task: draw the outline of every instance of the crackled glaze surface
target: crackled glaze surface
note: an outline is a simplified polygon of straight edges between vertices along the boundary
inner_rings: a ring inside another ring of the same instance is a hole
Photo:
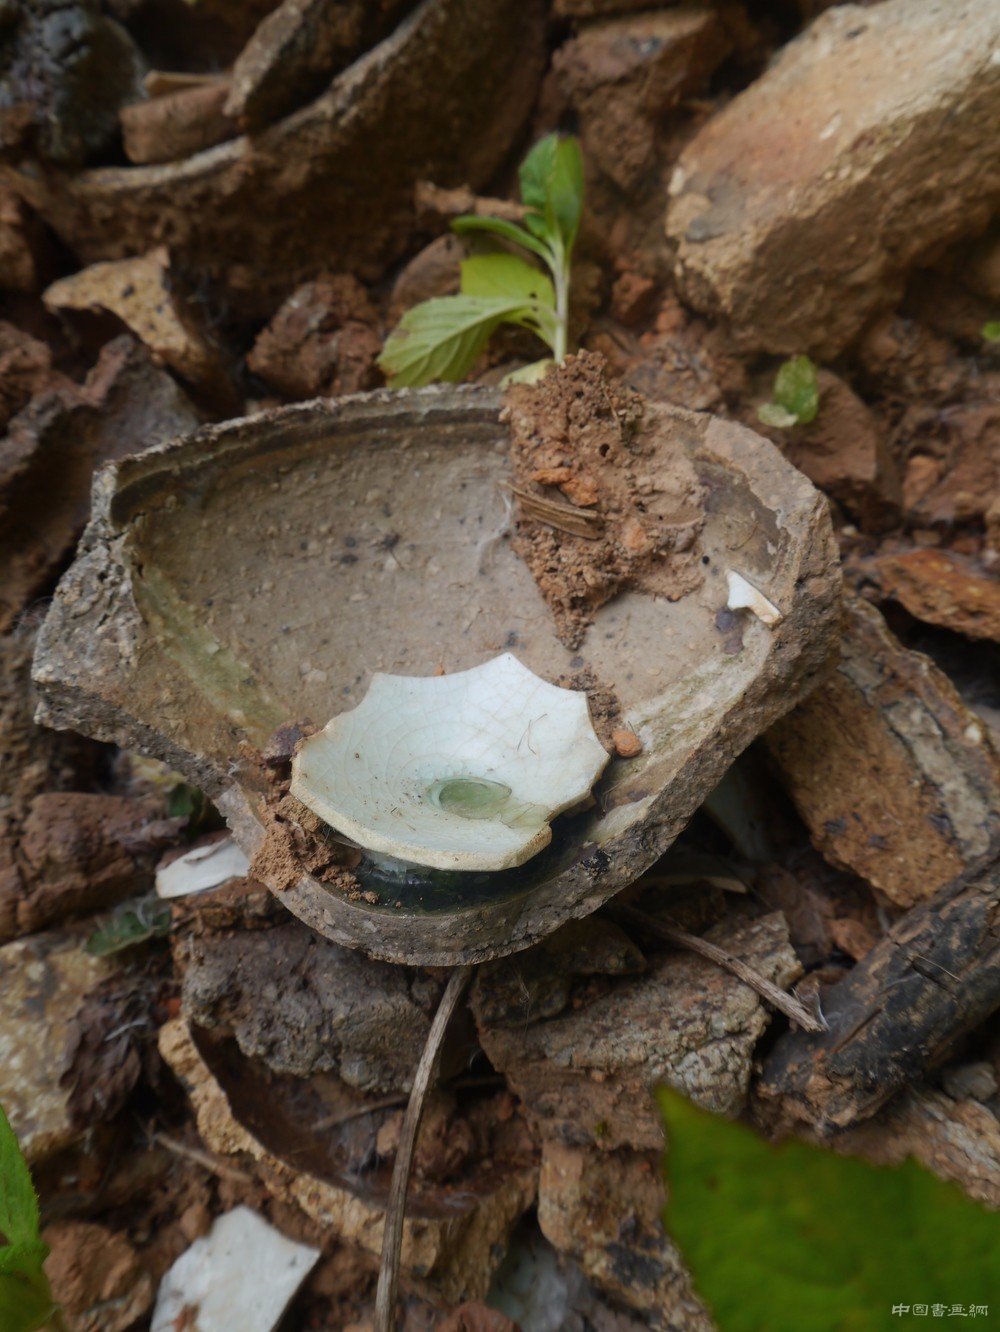
[[[368,849],[416,864],[446,870],[496,871],[521,865],[551,841],[550,818],[584,799],[610,758],[593,731],[585,693],[550,685],[508,653],[468,670],[430,678],[376,674],[359,706],[330,720],[325,729],[301,745],[293,764],[292,793],[329,824]]]

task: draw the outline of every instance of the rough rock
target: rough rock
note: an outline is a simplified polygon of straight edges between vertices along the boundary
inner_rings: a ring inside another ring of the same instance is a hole
[[[878,907],[869,887],[863,880],[835,869],[809,846],[800,846],[789,864],[763,863],[757,870],[755,888],[762,901],[769,909],[782,911],[788,923],[791,944],[808,972],[824,967],[837,949],[858,961],[876,944],[884,931],[880,923]]]
[[[235,410],[241,405],[225,368],[223,353],[190,302],[183,300],[171,271],[170,254],[166,247],[160,247],[142,256],[119,261],[95,264],[52,284],[44,293],[45,304],[54,311],[107,311],[117,316],[148,349],[156,361],[166,364],[205,396]]]
[[[272,929],[193,936],[178,943],[178,962],[183,975],[182,1000],[184,1015],[197,1025],[233,1034],[244,1054],[260,1058],[277,1071],[304,1077],[331,1069],[352,1086],[365,1090],[407,1090],[428,1033],[432,1009],[441,987],[437,983],[333,944],[293,920]]]
[[[925,422],[929,421],[929,410],[939,406],[953,409],[973,385],[980,387],[982,380],[981,368],[959,354],[954,346],[913,319],[896,313],[878,317],[868,325],[851,350],[852,378],[870,395],[891,397],[904,408],[904,421],[908,413],[920,413]],[[950,413],[935,413],[947,417]]]
[[[474,1003],[478,1021],[488,1027],[522,1028],[525,1024],[558,1016],[570,1002],[575,977],[633,975],[645,971],[645,960],[641,952],[620,927],[606,918],[595,916],[567,923],[534,948],[482,966],[477,971],[473,987]]]
[[[967,708],[946,676],[923,655],[904,649],[886,627],[876,609],[856,599],[847,606],[840,662],[834,676],[766,735],[766,745],[817,849],[832,863],[861,875],[892,903],[906,907],[930,897],[974,861],[987,855],[1000,837],[1000,763],[977,716]]]
[[[59,1084],[67,1063],[65,1045],[67,1026],[79,1010],[87,992],[107,974],[106,964],[84,952],[81,935],[64,931],[49,931],[0,947],[0,1099],[29,1163],[37,1162],[67,1146],[78,1136],[68,1113],[68,1091]]]
[[[232,65],[260,22],[280,0],[199,0],[196,5],[188,5],[186,0],[105,0],[104,8],[133,32],[154,68],[152,72],[165,71],[181,73],[192,70],[225,69]]]
[[[84,524],[89,506],[91,477],[95,466],[194,427],[199,417],[179,386],[129,337],[121,337],[106,346],[82,389],[55,390],[38,396],[10,422],[7,435],[0,442],[0,630],[7,628],[31,598],[44,593]]]
[[[678,1251],[666,1235],[660,1220],[665,1201],[659,1152],[601,1151],[547,1141],[543,1148],[538,1204],[539,1225],[549,1242],[578,1261],[585,1274],[611,1296],[645,1316],[650,1327],[672,1332],[710,1332],[714,1325],[698,1299]]]
[[[77,165],[112,147],[116,131],[118,107],[137,96],[142,61],[125,29],[101,13],[97,0],[28,0],[13,9],[15,28],[6,34],[0,55],[0,148],[8,154],[32,154],[55,163]]]
[[[726,31],[712,8],[678,7],[588,25],[556,51],[552,66],[562,92],[579,116],[581,138],[585,161],[600,168],[622,191],[629,192],[657,165],[661,118],[688,95],[704,87],[710,75],[729,51]]]
[[[51,1250],[45,1265],[55,1300],[61,1304],[69,1332],[128,1332],[152,1307],[154,1288],[152,1277],[125,1235],[98,1224],[80,1221],[60,1221],[45,1228],[42,1237]]]
[[[467,1191],[442,1215],[425,1215],[410,1206],[403,1224],[401,1267],[410,1284],[431,1290],[438,1301],[454,1305],[468,1299],[483,1299],[514,1225],[535,1199],[537,1168],[516,1163],[510,1170],[495,1172],[488,1187]],[[189,1093],[196,1112],[199,1132],[209,1149],[223,1154],[248,1153],[271,1192],[323,1224],[326,1232],[377,1256],[381,1251],[384,1222],[384,1210],[363,1195],[295,1168],[266,1148],[236,1117],[232,1105],[196,1047],[187,1024],[178,1018],[160,1029],[160,1052]]]
[[[803,1122],[822,1135],[832,1136],[869,1118],[906,1086],[917,1082],[960,1050],[963,1038],[987,1021],[1000,1007],[1000,939],[995,928],[1000,906],[1000,859],[974,864],[928,900],[901,914],[857,965],[822,987],[821,1004],[828,1030],[816,1035],[790,1028],[763,1057],[763,1073],[755,1085],[756,1106],[764,1118],[781,1130]]]
[[[448,232],[428,244],[403,266],[393,285],[389,305],[389,323],[395,324],[406,310],[425,300],[458,293],[460,287],[461,263],[468,253],[467,243],[456,234]]]
[[[5,429],[11,417],[24,408],[34,395],[62,379],[51,370],[51,351],[47,344],[34,338],[12,324],[0,321],[0,430]]]
[[[374,388],[381,376],[375,364],[382,347],[378,316],[364,287],[348,273],[322,277],[295,290],[260,335],[246,361],[250,369],[280,394],[293,399],[352,393]]]
[[[30,933],[78,915],[103,909],[152,888],[152,851],[177,832],[175,820],[160,820],[161,807],[127,797],[73,792],[46,792],[35,797],[22,824],[16,853],[20,882],[13,904],[5,885],[0,884],[0,940]],[[11,916],[11,929],[5,933],[3,921]]]
[[[676,403],[694,411],[718,411],[748,391],[745,361],[735,354],[730,340],[722,328],[709,328],[707,321],[691,315],[671,292],[662,301],[653,329],[639,337],[621,369],[628,383],[649,398]]]
[[[251,132],[286,115],[319,93],[337,74],[386,31],[401,7],[401,0],[390,0],[373,7],[364,0],[284,0],[259,26],[233,66],[232,85],[225,112]]]
[[[989,298],[973,293],[963,286],[959,274],[950,270],[952,265],[945,261],[937,268],[919,268],[908,281],[902,310],[941,336],[969,351],[977,353],[983,349],[982,327],[995,316],[996,306]],[[953,254],[963,247],[956,246]]]
[[[727,972],[695,955],[671,951],[651,960],[644,975],[606,985],[591,996],[579,989],[579,1004],[543,1021],[523,1021],[518,1025],[490,1025],[484,1018],[487,990],[477,985],[472,1004],[484,1052],[536,1119],[544,1137],[577,1146],[654,1148],[662,1144],[662,1128],[649,1089],[665,1079],[702,1105],[726,1114],[737,1114],[746,1099],[753,1049],[771,1018],[757,995]],[[781,986],[788,986],[801,972],[788,941],[784,917],[775,913],[750,922],[723,922],[705,936],[740,957]],[[506,965],[516,969],[521,954]]]
[[[964,247],[958,260],[956,272],[965,286],[995,304],[1000,303],[1000,233],[995,225],[985,235],[971,245]]]
[[[975,561],[946,550],[920,548],[881,556],[875,562],[883,596],[899,603],[916,618],[973,638],[1000,642],[1000,583],[995,574],[990,575]]]
[[[131,104],[121,109],[120,116],[124,148],[129,161],[135,164],[163,163],[178,160],[230,139],[238,133],[237,125],[224,109],[229,92],[229,82],[220,79]]]
[[[54,265],[54,248],[41,223],[9,186],[0,182],[0,289],[9,292],[34,292],[43,284]]]
[[[931,1171],[960,1185],[973,1199],[1000,1210],[1000,1122],[990,1108],[971,1098],[956,1099],[941,1091],[918,1087],[905,1090],[875,1117],[833,1139],[831,1145],[849,1155],[860,1155],[881,1165],[896,1165],[911,1156]]]
[[[942,411],[915,404],[905,413],[895,433],[906,444],[907,456],[903,480],[903,496],[906,515],[911,522],[924,526],[982,521],[1000,489],[1000,407],[988,397],[971,397],[965,402],[947,403]]]
[[[828,359],[844,348],[870,316],[899,296],[905,272],[928,251],[981,228],[1000,192],[1000,172],[991,129],[1000,114],[1000,65],[993,59],[1000,35],[1000,11],[992,0],[887,0],[868,9],[846,4],[831,8],[783,50],[768,71],[705,125],[680,157],[672,182],[666,231],[676,250],[676,274],[683,293],[697,309],[727,317],[744,345],[786,355],[808,351]]]
[[[518,1325],[499,1312],[483,1304],[466,1302],[444,1319],[436,1324],[433,1332],[519,1332]]]
[[[840,503],[851,517],[859,520],[865,531],[877,531],[897,522],[902,495],[899,474],[886,434],[874,414],[842,379],[823,368],[818,373],[820,404],[815,421],[786,430],[764,430],[787,456],[818,487]]]
[[[482,186],[507,158],[530,114],[545,55],[545,0],[430,0],[416,8],[391,35],[360,57],[308,106],[251,136],[245,135],[178,163],[36,176],[20,170],[11,176],[18,191],[84,263],[128,257],[168,243],[178,270],[202,274],[239,316],[268,317],[287,294],[336,259],[338,266],[364,277],[376,276],[408,247],[414,224],[413,186],[420,178]]]
[[[58,732],[34,724],[33,716],[36,700],[30,677],[31,661],[34,648],[34,634],[25,626],[14,633],[0,636],[0,813],[11,812],[17,819],[26,811],[33,797],[44,791],[66,791],[87,786],[96,774],[102,747],[72,732]]]

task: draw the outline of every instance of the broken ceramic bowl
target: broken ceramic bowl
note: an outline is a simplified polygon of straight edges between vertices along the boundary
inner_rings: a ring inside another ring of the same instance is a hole
[[[332,827],[356,841],[362,848],[415,865],[454,871],[497,871],[520,866],[550,843],[552,817],[584,801],[610,758],[592,728],[586,694],[548,684],[508,653],[466,671],[426,678],[375,674],[361,704],[331,720],[324,730],[301,744],[293,760],[291,793]]]
[[[650,401],[641,429],[689,458],[705,493],[700,587],[675,602],[632,588],[600,607],[578,648],[566,648],[529,570],[508,541],[510,454],[500,395],[491,390],[447,387],[301,404],[210,427],[111,466],[95,480],[93,519],[40,632],[35,671],[41,720],[158,756],[216,801],[248,856],[264,841],[263,792],[245,748],[264,749],[277,727],[356,708],[377,672],[424,677],[478,667],[506,649],[544,681],[591,678],[616,697],[620,718],[643,742],[638,757],[611,760],[596,785],[592,807],[556,816],[549,845],[515,869],[462,873],[434,868],[397,874],[386,893],[370,880],[352,893],[305,874],[278,898],[310,925],[338,942],[397,963],[449,965],[513,952],[593,910],[636,879],[669,846],[739,753],[822,679],[837,641],[840,575],[826,501],[767,441],[739,424]],[[728,609],[730,570],[738,572],[781,616],[768,626],[750,609]]]

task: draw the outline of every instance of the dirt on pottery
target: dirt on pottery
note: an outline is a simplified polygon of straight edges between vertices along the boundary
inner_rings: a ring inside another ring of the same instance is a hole
[[[295,744],[313,730],[312,726],[295,724],[280,727],[262,753],[244,745],[242,755],[244,762],[255,770],[260,797],[258,815],[264,829],[264,838],[250,864],[250,877],[273,886],[278,891],[288,890],[306,873],[349,895],[359,893],[360,887],[349,870],[358,862],[358,852],[330,838],[330,828],[303,804],[289,794],[292,756]]]
[[[528,566],[555,619],[560,639],[570,648],[578,647],[598,607],[630,586],[676,602],[702,585],[699,539],[705,520],[704,493],[690,461],[676,440],[643,420],[641,396],[608,377],[605,358],[594,352],[580,352],[536,385],[514,385],[507,393],[514,494],[517,502],[517,529],[513,546]]]

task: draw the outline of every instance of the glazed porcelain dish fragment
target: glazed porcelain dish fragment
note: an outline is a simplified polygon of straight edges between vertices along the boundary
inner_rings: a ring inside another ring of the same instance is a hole
[[[417,965],[453,965],[517,951],[629,886],[669,846],[739,753],[822,679],[837,645],[840,578],[826,500],[766,440],[739,424],[647,401],[638,444],[665,457],[682,451],[705,499],[697,589],[676,600],[626,588],[597,610],[578,648],[567,647],[529,569],[510,538],[510,438],[500,395],[488,389],[445,387],[298,404],[207,428],[109,467],[95,480],[93,517],[74,564],[63,578],[40,634],[35,666],[42,720],[161,758],[215,801],[245,855],[255,857],[267,833],[258,769],[240,755],[266,750],[275,731],[292,723],[336,721],[300,749],[294,791],[332,830],[366,848],[352,882],[313,877],[272,883],[280,903],[329,938],[383,959]],[[568,678],[614,702],[614,717],[642,740],[636,757],[606,759],[587,725],[584,695],[551,684]],[[425,734],[405,723],[401,687],[428,720]],[[364,710],[388,690],[384,720]],[[482,715],[467,727],[460,717],[467,705]],[[346,790],[343,765],[360,771]]]
[[[322,819],[366,849],[418,865],[453,871],[495,871],[519,866],[551,842],[551,818],[585,800],[610,757],[593,731],[585,693],[548,684],[508,653],[472,669],[442,676],[412,677],[376,674],[361,704],[339,715],[300,747],[293,764],[292,793]]]

